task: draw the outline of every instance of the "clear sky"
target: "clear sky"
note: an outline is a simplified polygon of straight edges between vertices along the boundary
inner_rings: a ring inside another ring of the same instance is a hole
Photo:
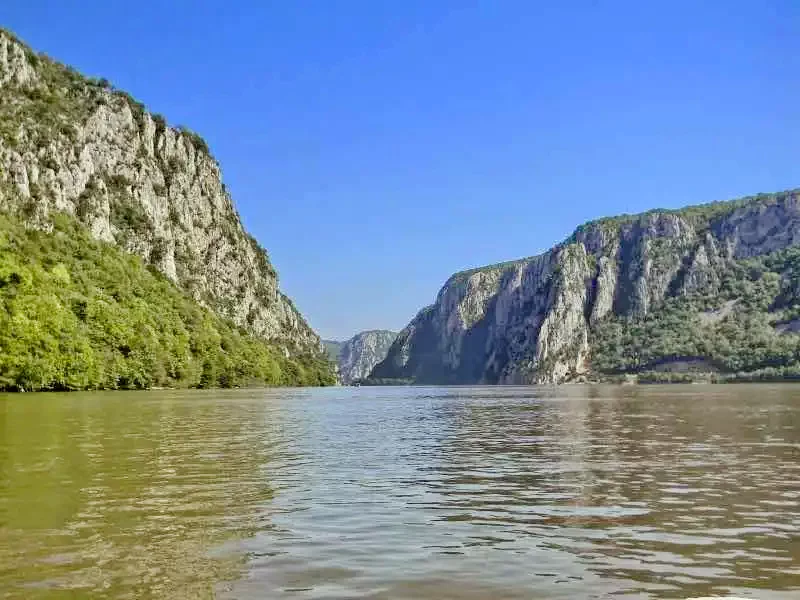
[[[422,306],[430,303],[447,276],[458,270],[539,253],[571,232],[579,223],[600,216],[723,199],[800,186],[800,2],[793,0],[539,2],[535,0],[440,1],[432,0],[285,0],[279,1],[119,0],[1,0],[0,22],[35,47],[91,75],[104,76],[174,124],[184,124],[204,135],[222,165],[224,177],[247,227],[269,251],[283,287],[322,337],[345,338],[364,328],[402,328]]]

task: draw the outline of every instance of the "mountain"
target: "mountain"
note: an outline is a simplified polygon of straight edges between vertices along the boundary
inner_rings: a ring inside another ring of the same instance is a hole
[[[338,362],[339,355],[343,346],[345,342],[338,341],[334,340],[322,340],[322,342],[325,353],[329,360],[335,363],[339,363]]]
[[[11,220],[42,231],[52,230],[54,216],[67,215],[96,240],[136,256],[218,318],[228,321],[246,334],[267,342],[281,355],[314,362],[322,356],[321,341],[291,302],[278,288],[278,277],[264,249],[245,230],[221,177],[220,167],[201,137],[184,127],[174,127],[104,79],[91,79],[34,51],[5,30],[0,30],[0,208]]]
[[[90,232],[73,218],[60,212],[51,215],[51,230],[31,229],[12,216],[0,213],[0,390],[144,389],[154,387],[229,387],[251,385],[322,385],[336,382],[328,361],[320,354],[286,354],[280,347],[251,335],[193,301],[162,274],[136,256],[124,252],[112,244],[93,239]]]
[[[706,379],[719,380],[800,377],[800,199],[800,191],[796,190],[674,210],[659,210],[590,222],[578,228],[569,238],[541,255],[457,273],[448,279],[432,305],[422,309],[398,337],[385,358],[371,373],[371,380],[400,380],[421,383],[544,383],[606,379],[637,378],[641,381]]]
[[[361,332],[344,342],[330,341],[323,342],[330,356],[336,361],[338,374],[342,383],[346,385],[365,378],[369,375],[373,367],[385,358],[388,350],[397,336],[396,332],[385,330],[370,330]]]
[[[245,231],[222,179],[220,168],[203,139],[187,129],[169,127],[162,115],[152,114],[124,92],[114,89],[107,81],[90,79],[33,51],[4,30],[0,32],[0,208],[21,212],[28,222],[41,223],[55,210],[75,215],[96,237],[142,257],[202,304],[258,335],[281,342],[288,347],[318,348],[321,342],[292,304],[278,289],[278,277],[264,249]]]

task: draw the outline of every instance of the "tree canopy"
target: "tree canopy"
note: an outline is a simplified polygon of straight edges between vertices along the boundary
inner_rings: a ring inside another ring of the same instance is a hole
[[[146,266],[140,258],[93,239],[88,231],[69,215],[54,214],[51,231],[28,229],[12,215],[0,214],[0,390],[142,389],[159,386],[180,387],[229,387],[251,385],[327,385],[336,383],[331,366],[323,355],[288,355],[282,347],[253,337],[195,302],[151,266]]]

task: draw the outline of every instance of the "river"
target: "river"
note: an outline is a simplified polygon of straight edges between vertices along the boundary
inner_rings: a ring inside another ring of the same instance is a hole
[[[800,385],[707,386],[421,387],[0,395],[0,596],[13,599],[96,598],[344,599],[582,599],[615,597],[653,599],[730,594],[767,600],[800,599]]]

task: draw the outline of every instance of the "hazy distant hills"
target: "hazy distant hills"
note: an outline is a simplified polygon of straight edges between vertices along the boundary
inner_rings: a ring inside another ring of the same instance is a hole
[[[362,332],[343,342],[328,340],[323,340],[323,344],[328,355],[336,362],[341,383],[348,384],[367,377],[374,366],[386,357],[386,353],[396,337],[398,333],[386,330],[371,330]]]

